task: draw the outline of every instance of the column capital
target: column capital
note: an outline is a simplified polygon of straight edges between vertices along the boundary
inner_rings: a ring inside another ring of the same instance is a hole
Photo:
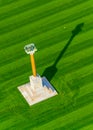
[[[24,49],[26,53],[31,55],[35,53],[37,50],[37,49],[34,43],[30,43],[32,44],[25,45],[24,48]]]

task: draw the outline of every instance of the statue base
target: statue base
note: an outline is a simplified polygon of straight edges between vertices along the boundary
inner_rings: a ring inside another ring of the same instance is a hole
[[[47,99],[54,96],[58,94],[57,92],[45,77],[42,77],[42,79],[39,75],[35,77],[34,76],[30,76],[30,82],[18,87],[18,89],[21,93],[29,105],[32,105]]]

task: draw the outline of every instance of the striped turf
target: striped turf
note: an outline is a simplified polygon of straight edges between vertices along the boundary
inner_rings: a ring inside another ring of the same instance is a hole
[[[50,130],[54,129],[61,130],[92,130],[93,128],[93,91],[92,87],[93,87],[93,0],[68,0],[38,0],[15,0],[17,1],[12,0],[4,1],[0,0],[0,130],[17,130],[44,130],[48,129]],[[35,55],[37,66],[37,70],[40,75],[42,75],[45,69],[48,68],[50,72],[47,72],[47,78],[50,73],[54,74],[50,68],[55,62],[60,54],[62,52],[60,59],[56,64],[57,72],[53,76],[51,82],[55,87],[59,93],[59,95],[42,102],[30,107],[28,105],[19,92],[16,87],[29,81],[28,76],[32,74],[30,65],[29,56],[26,55],[23,49],[24,45],[32,42],[36,43],[36,44],[38,51]],[[79,33],[77,28],[75,27],[80,24],[84,23],[82,29]],[[76,28],[77,34],[72,39],[72,32]],[[70,43],[65,52],[62,51],[63,50],[68,43]]]

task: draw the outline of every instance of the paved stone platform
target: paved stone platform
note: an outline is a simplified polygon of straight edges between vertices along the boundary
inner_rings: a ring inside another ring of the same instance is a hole
[[[31,89],[34,87],[31,87],[31,83],[30,82],[18,87],[18,89],[21,93],[27,102],[30,106],[37,103],[47,99],[54,96],[58,94],[56,90],[54,88],[45,77],[43,77],[41,78],[42,82],[42,87],[40,86],[35,87],[35,89]]]

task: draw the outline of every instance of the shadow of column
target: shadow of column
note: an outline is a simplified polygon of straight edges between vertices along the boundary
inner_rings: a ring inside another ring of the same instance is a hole
[[[71,43],[74,37],[80,33],[81,32],[84,25],[84,23],[81,23],[77,25],[73,31],[72,29],[72,34],[69,40],[65,46],[61,51],[59,55],[53,64],[53,65],[50,66],[45,69],[42,75],[43,76],[45,76],[50,82],[54,76],[57,72],[58,70],[56,66],[58,63],[62,58],[67,49]]]

